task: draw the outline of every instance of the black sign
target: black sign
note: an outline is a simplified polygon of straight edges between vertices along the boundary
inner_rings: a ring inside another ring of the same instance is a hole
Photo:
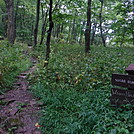
[[[134,91],[130,90],[120,89],[116,88],[112,88],[111,92],[112,96],[123,97],[130,98],[134,100]]]
[[[116,88],[112,88],[111,91],[111,95],[112,95],[110,99],[112,105],[118,107],[122,105],[123,104],[130,104],[131,106],[134,105],[134,91],[130,90],[120,89]],[[133,108],[134,110],[134,107],[132,107]]]
[[[124,87],[130,88],[134,89],[134,76],[130,75],[126,75],[116,74],[112,74],[112,85],[114,85]]]

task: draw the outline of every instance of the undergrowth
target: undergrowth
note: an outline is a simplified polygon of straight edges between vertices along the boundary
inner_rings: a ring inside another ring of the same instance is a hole
[[[50,61],[48,66],[44,68],[43,67],[45,56],[44,52],[45,48],[37,48],[38,52],[34,52],[34,56],[38,57],[39,61],[35,74],[30,76],[29,79],[33,85],[32,90],[37,97],[43,102],[41,124],[42,133],[49,134],[134,134],[133,127],[134,129],[134,115],[132,110],[126,110],[111,108],[110,103],[111,77],[112,73],[118,73],[125,74],[125,68],[130,64],[134,63],[134,53],[133,48],[112,48],[96,47],[92,47],[89,55],[85,57],[84,51],[84,47],[76,45],[53,45],[51,49]]]
[[[27,69],[28,69],[31,64],[28,57],[26,57],[23,53],[23,45],[18,43],[17,43],[13,45],[10,44],[6,41],[0,41],[0,93],[4,92],[5,91],[10,88],[12,84],[15,80],[17,75],[21,73],[23,71]]]

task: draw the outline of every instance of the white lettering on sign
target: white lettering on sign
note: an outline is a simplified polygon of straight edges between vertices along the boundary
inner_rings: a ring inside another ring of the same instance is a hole
[[[127,96],[130,97],[134,98],[134,94],[131,94],[128,90],[127,92]]]
[[[119,90],[113,90],[112,88],[112,94],[115,95],[123,96],[128,97],[134,98],[134,93],[130,92],[131,91],[126,91],[122,92]]]
[[[122,79],[115,79],[116,82],[124,83],[131,84],[133,85],[134,83],[134,81]]]
[[[126,93],[121,93],[117,91],[119,90],[114,90],[116,91],[112,90],[112,92],[114,95],[125,96],[126,96]]]
[[[134,84],[134,81],[128,80],[127,83],[130,84]]]
[[[126,80],[122,79],[115,79],[116,82],[126,83]]]

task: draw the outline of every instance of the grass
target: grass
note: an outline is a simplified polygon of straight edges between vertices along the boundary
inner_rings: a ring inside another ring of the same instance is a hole
[[[40,100],[43,104],[42,111],[42,117],[40,122],[42,133],[49,134],[134,134],[133,127],[134,129],[134,114],[132,110],[128,110],[118,109],[111,107],[109,97],[110,99],[111,81],[111,77],[112,73],[118,73],[125,74],[125,68],[130,64],[134,64],[134,48],[116,48],[92,47],[89,55],[85,57],[84,51],[84,47],[76,45],[53,45],[51,49],[51,56],[48,67],[44,68],[43,67],[45,57],[44,48],[37,48],[39,52],[35,51],[34,55],[39,58],[39,64],[37,65],[37,69],[34,75],[29,77],[29,79],[33,85],[32,91]]]
[[[26,57],[23,53],[23,48],[22,44],[17,43],[17,44],[12,45],[10,44],[6,41],[0,41],[0,77],[1,75],[0,82],[0,93],[1,93],[5,91],[11,87],[13,82],[15,81],[17,75],[24,71],[24,70],[28,69],[31,64],[28,57]]]

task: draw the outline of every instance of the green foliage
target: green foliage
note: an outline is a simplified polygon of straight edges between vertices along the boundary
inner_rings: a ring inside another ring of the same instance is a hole
[[[110,41],[115,42],[116,42],[116,46],[117,44],[120,45],[125,45],[125,46],[129,44],[130,46],[133,45],[134,45],[133,38],[133,17],[132,13],[131,15],[129,14],[133,12],[133,2],[131,1],[126,0],[123,2],[118,2],[113,6],[114,14],[113,16],[112,14],[113,20],[112,18],[113,22],[113,24],[112,22],[111,28],[114,32],[114,38]]]
[[[0,3],[0,27],[1,25],[0,30],[0,36],[3,36],[5,31],[5,29],[3,28],[5,28],[3,23],[4,17],[6,14],[5,12],[4,14],[5,8],[5,4],[3,0],[1,0]]]
[[[62,133],[67,134],[102,134],[100,133],[107,134],[122,134],[133,133],[134,121],[134,115],[132,111],[127,111],[119,109],[113,109],[110,105],[109,96],[110,98],[111,82],[111,73],[124,73],[125,68],[134,61],[134,53],[132,48],[112,48],[96,47],[92,47],[91,53],[87,57],[84,53],[84,47],[76,45],[55,45],[50,49],[52,49],[51,56],[48,67],[43,68],[44,60],[45,59],[43,55],[38,55],[39,60],[39,64],[37,65],[37,69],[34,75],[28,78],[34,86],[32,90],[35,94],[43,103],[41,123],[43,133],[48,134],[58,134]],[[37,49],[43,50],[44,48]]]
[[[5,88],[11,86],[14,81],[16,76],[23,71],[27,69],[30,65],[31,64],[28,58],[29,57],[26,57],[23,53],[22,45],[20,44],[18,44],[12,45],[5,41],[1,41],[0,44],[0,72],[1,76],[0,83],[0,87],[1,91],[5,90]]]
[[[44,83],[48,82],[48,90],[51,86],[51,88],[55,87],[57,89],[62,88],[66,88],[71,87],[79,90],[79,89],[84,91],[90,89],[94,88],[96,89],[99,87],[105,86],[110,83],[110,77],[112,73],[117,73],[115,72],[123,73],[126,67],[133,62],[133,57],[134,53],[128,48],[127,50],[119,48],[102,48],[104,47],[93,48],[89,56],[85,57],[84,50],[83,46],[79,46],[75,45],[71,46],[72,45],[55,45],[52,49],[51,57],[47,68],[43,68],[44,61],[45,57],[39,56],[38,55],[40,63],[38,65],[39,69],[37,73],[35,74],[37,79],[39,76],[39,80],[44,79],[45,79]],[[126,59],[124,59],[124,54],[125,56]]]

